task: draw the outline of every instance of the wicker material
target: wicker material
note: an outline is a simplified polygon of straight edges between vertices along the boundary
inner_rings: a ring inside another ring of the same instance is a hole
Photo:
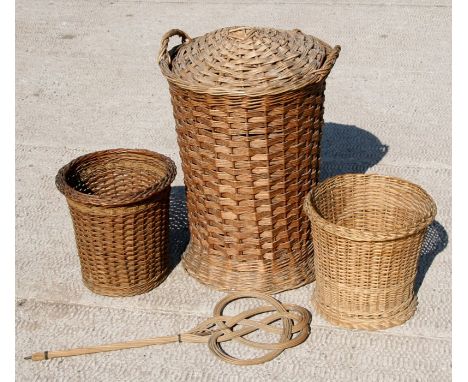
[[[315,189],[306,199],[304,207],[312,222],[312,235],[315,254],[316,286],[313,299],[315,307],[322,316],[334,324],[345,327],[374,330],[399,325],[409,319],[415,312],[417,299],[413,291],[418,261],[423,240],[427,228],[436,215],[436,207],[430,196],[418,186],[400,179],[377,175],[348,174],[330,178],[318,184]]]
[[[129,296],[143,293],[152,289],[164,280],[168,273],[168,241],[170,185],[175,176],[176,170],[174,163],[168,157],[146,150],[136,150],[117,149],[97,152],[79,157],[60,169],[56,178],[56,186],[66,196],[73,222],[84,284],[95,293],[111,296]]]
[[[268,295],[253,292],[245,294],[239,293],[228,295],[218,302],[214,309],[213,316],[205,320],[189,331],[175,335],[159,337],[109,344],[55,351],[47,351],[35,353],[24,359],[30,359],[34,361],[40,361],[63,357],[67,357],[106,352],[157,345],[162,345],[172,343],[206,343],[213,354],[221,360],[235,365],[244,366],[261,364],[273,360],[285,350],[301,344],[308,338],[310,331],[311,313],[304,308],[296,305],[284,304]],[[239,358],[229,355],[221,344],[232,340],[256,350],[268,351],[267,353],[258,357],[247,359]],[[249,309],[235,315],[223,315],[224,310],[231,302],[246,298],[253,298],[265,301],[267,305]],[[277,342],[259,342],[245,337],[257,331],[262,331],[279,338]],[[255,320],[257,315],[263,315],[263,319]],[[276,325],[269,325],[275,323],[282,323],[281,328]]]
[[[318,178],[325,81],[340,51],[339,47],[332,48],[314,37],[308,36],[299,31],[279,31],[275,29],[237,27],[221,29],[192,40],[181,30],[171,30],[163,38],[159,57],[161,70],[169,81],[187,194],[187,203],[191,235],[191,241],[183,259],[184,266],[189,273],[200,281],[221,290],[251,290],[271,293],[298,287],[314,280],[312,248],[310,240],[310,224],[302,209],[303,200]],[[167,52],[168,40],[173,35],[180,35],[184,43]]]

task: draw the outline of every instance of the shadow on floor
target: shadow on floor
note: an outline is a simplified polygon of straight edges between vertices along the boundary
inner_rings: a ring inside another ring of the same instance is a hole
[[[423,244],[419,261],[415,284],[414,291],[417,294],[422,284],[427,272],[432,264],[433,261],[436,256],[445,249],[448,243],[448,234],[442,225],[435,220],[428,228]]]
[[[321,147],[321,179],[344,173],[355,172],[364,173],[371,167],[375,165],[384,157],[388,150],[388,146],[383,144],[377,137],[367,131],[352,125],[347,125],[328,122],[324,126]],[[170,256],[171,266],[174,267],[180,262],[182,255],[186,248],[190,238],[186,205],[186,198],[184,185],[172,187],[170,205]]]
[[[388,151],[388,146],[384,144],[375,136],[369,132],[352,125],[347,125],[332,123],[326,123],[324,127],[321,148],[321,179],[344,173],[364,173],[371,167],[377,164],[385,155]],[[171,266],[175,267],[180,261],[181,257],[189,242],[190,238],[186,204],[185,186],[176,186],[172,187],[170,205],[170,256]],[[415,292],[417,293],[435,257],[447,246],[448,240],[447,233],[441,224],[435,221],[428,229],[423,246],[418,268],[415,285]]]
[[[376,165],[385,156],[388,151],[389,147],[381,142],[376,136],[365,130],[359,128],[353,125],[346,125],[334,123],[325,123],[323,131],[321,146],[321,180],[325,179],[332,176],[348,173],[364,173],[370,168]],[[426,274],[432,264],[435,257],[444,250],[448,243],[448,234],[442,225],[435,220],[429,227],[423,245],[419,261],[415,284],[415,294],[419,291]]]
[[[321,146],[321,156],[320,179],[322,180],[332,176],[348,173],[364,173],[371,167],[375,165],[385,156],[388,151],[388,146],[382,143],[376,136],[369,132],[353,125],[347,125],[328,122],[324,124]]]
[[[186,202],[185,187],[183,186],[174,186],[171,191],[170,204],[170,259],[171,267],[175,267],[180,261],[181,257],[187,246],[190,239]]]

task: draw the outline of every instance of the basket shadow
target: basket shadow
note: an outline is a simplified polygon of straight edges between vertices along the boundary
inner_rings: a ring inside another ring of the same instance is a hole
[[[356,126],[328,122],[324,124],[321,145],[321,155],[320,180],[337,175],[348,173],[364,173],[370,168],[375,165],[385,156],[388,151],[389,147],[381,142],[376,136],[369,132]]]
[[[385,155],[388,151],[388,146],[383,144],[376,136],[355,126],[332,123],[325,123],[321,145],[321,180],[332,176],[351,172],[358,173],[364,173],[371,167],[377,164]],[[180,261],[190,239],[185,190],[185,186],[173,186],[171,191],[170,204],[170,264],[173,269]],[[415,284],[415,292],[417,293],[435,257],[447,246],[448,236],[443,226],[435,220],[429,227],[422,248]]]
[[[419,260],[414,289],[415,294],[417,294],[422,284],[427,272],[431,266],[433,261],[437,255],[445,249],[448,243],[448,235],[444,227],[439,222],[435,221],[428,227],[423,243]]]
[[[170,265],[172,269],[179,263],[184,252],[189,242],[190,238],[186,201],[185,186],[173,186],[171,190],[170,201],[169,230],[170,242],[169,247]]]
[[[340,174],[352,172],[363,173],[380,161],[388,151],[388,146],[381,143],[377,137],[367,131],[354,126],[328,122],[324,124],[321,146],[321,179]],[[185,186],[174,186],[171,191],[170,208],[170,264],[173,269],[180,261],[190,239],[186,202]]]

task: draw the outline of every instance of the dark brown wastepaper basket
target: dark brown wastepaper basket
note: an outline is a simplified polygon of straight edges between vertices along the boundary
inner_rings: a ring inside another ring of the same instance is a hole
[[[84,284],[95,293],[111,296],[130,296],[147,292],[163,281],[168,273],[169,207],[170,185],[176,175],[176,168],[172,160],[160,154],[145,150],[116,149],[96,152],[79,157],[60,169],[56,178],[57,187],[66,196],[73,222]]]

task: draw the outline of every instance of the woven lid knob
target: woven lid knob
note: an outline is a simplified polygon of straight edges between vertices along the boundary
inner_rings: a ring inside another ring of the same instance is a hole
[[[243,41],[244,41],[249,38],[255,33],[256,29],[256,28],[245,27],[242,27],[238,28],[234,28],[230,29],[228,33],[230,37]]]

